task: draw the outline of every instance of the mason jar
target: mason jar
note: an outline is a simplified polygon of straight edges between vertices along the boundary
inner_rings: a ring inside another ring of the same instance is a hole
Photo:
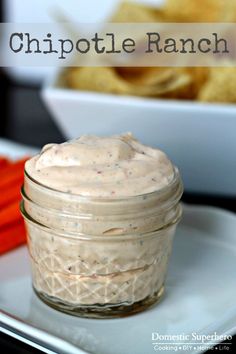
[[[181,217],[181,207],[180,200],[183,190],[182,183],[178,169],[174,167],[174,176],[170,183],[160,190],[146,194],[130,197],[116,197],[108,198],[100,197],[92,198],[55,190],[44,185],[35,180],[25,171],[25,181],[22,191],[22,197],[21,210],[24,217],[27,231],[28,245],[31,263],[33,287],[39,298],[49,305],[58,310],[78,316],[98,318],[120,317],[139,312],[158,302],[163,294],[169,258],[176,227]]]

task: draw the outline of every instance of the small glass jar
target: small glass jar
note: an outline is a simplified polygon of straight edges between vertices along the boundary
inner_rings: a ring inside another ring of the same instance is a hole
[[[120,317],[141,311],[159,301],[164,291],[164,284],[176,226],[181,217],[181,206],[179,202],[183,191],[179,170],[175,168],[174,177],[169,185],[158,191],[138,196],[122,198],[93,198],[57,191],[40,184],[25,172],[25,182],[21,192],[23,197],[21,208],[26,224],[28,240],[28,245],[32,268],[33,286],[36,293],[44,302],[56,309],[78,316],[98,318]]]

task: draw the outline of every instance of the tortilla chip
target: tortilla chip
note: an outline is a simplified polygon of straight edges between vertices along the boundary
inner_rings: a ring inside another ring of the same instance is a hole
[[[124,79],[133,84],[146,86],[164,82],[169,77],[175,73],[181,74],[185,76],[187,74],[191,79],[191,84],[188,88],[188,90],[182,98],[190,99],[195,99],[199,91],[208,78],[209,76],[209,68],[203,67],[155,67],[128,68],[121,68],[116,68],[116,70]]]
[[[130,83],[130,93],[134,95],[146,97],[173,98],[184,98],[188,99],[191,85],[192,81],[190,75],[186,74],[182,72],[178,72],[173,68],[151,68],[147,75],[137,78]]]
[[[126,66],[128,67],[116,67],[116,70],[120,76],[124,78],[125,80],[132,81],[136,76],[143,75],[147,69],[150,69],[146,67],[130,67]]]
[[[166,16],[170,21],[175,22],[221,22],[222,14],[225,9],[226,3],[231,1],[219,0],[166,0],[164,7],[164,12]]]
[[[127,80],[119,74],[117,70],[111,67],[83,67],[79,68],[72,68],[67,74],[67,83],[70,88],[87,91],[91,91],[105,93],[117,94],[137,96],[148,97],[184,98],[189,98],[189,94],[192,81],[190,75],[178,72],[173,68],[166,69],[160,68],[147,68],[149,74],[137,77],[133,81]]]
[[[160,9],[137,3],[134,2],[124,1],[119,6],[117,10],[111,19],[111,22],[124,23],[153,23],[158,22],[163,20],[164,15],[161,9]]]
[[[197,99],[203,102],[232,103],[236,103],[236,67],[219,67],[217,68],[211,68],[211,72],[209,80],[205,84],[200,91]]]
[[[229,0],[231,1],[227,1],[224,8],[222,12],[221,21],[222,23],[231,22],[236,22],[236,0]]]
[[[173,70],[173,68],[159,67],[117,67],[116,70],[120,76],[124,78],[127,81],[133,84],[144,85],[151,85],[153,81],[155,83],[162,81],[162,79],[163,75],[165,79],[166,74],[172,70]]]
[[[128,92],[128,88],[124,80],[117,75],[113,67],[81,67],[79,68],[74,68],[69,71],[67,77],[67,82],[70,88],[88,91],[93,91],[105,93],[109,93],[124,94]]]
[[[197,96],[202,87],[207,81],[209,77],[210,73],[210,68],[206,67],[185,67],[187,68],[182,68],[182,70],[190,75],[192,80],[191,89],[191,93],[190,95],[192,99],[196,99]]]

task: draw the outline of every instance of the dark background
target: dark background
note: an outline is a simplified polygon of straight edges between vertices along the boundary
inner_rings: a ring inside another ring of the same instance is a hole
[[[50,115],[47,111],[40,98],[40,87],[36,87],[28,84],[23,85],[18,84],[8,77],[6,73],[0,67],[0,137],[2,137],[26,144],[39,147],[49,142],[59,143],[65,139],[53,122]],[[236,200],[216,195],[204,195],[192,194],[185,192],[183,199],[187,203],[214,205],[236,212]],[[0,352],[6,354],[8,353],[21,354],[42,353],[4,334],[0,333]],[[3,22],[3,1],[0,0],[0,21]],[[230,353],[235,347],[235,336],[233,344],[231,348]]]

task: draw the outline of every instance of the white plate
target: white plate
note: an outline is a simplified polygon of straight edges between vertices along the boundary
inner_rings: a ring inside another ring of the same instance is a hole
[[[32,291],[29,266],[26,247],[22,247],[5,255],[0,258],[0,309],[5,312],[0,314],[0,321],[6,331],[15,331],[17,336],[22,336],[31,341],[36,341],[37,345],[42,345],[48,348],[48,353],[54,352],[58,353],[75,354],[87,352],[97,354],[153,354],[152,331],[161,334],[188,334],[195,332],[202,334],[211,334],[216,331],[218,335],[236,333],[236,274],[236,215],[215,208],[203,207],[185,206],[183,219],[179,226],[175,240],[166,285],[166,293],[160,304],[143,313],[123,319],[103,320],[81,319],[58,312],[50,308],[40,301]],[[202,351],[198,348],[187,353],[198,353]]]

